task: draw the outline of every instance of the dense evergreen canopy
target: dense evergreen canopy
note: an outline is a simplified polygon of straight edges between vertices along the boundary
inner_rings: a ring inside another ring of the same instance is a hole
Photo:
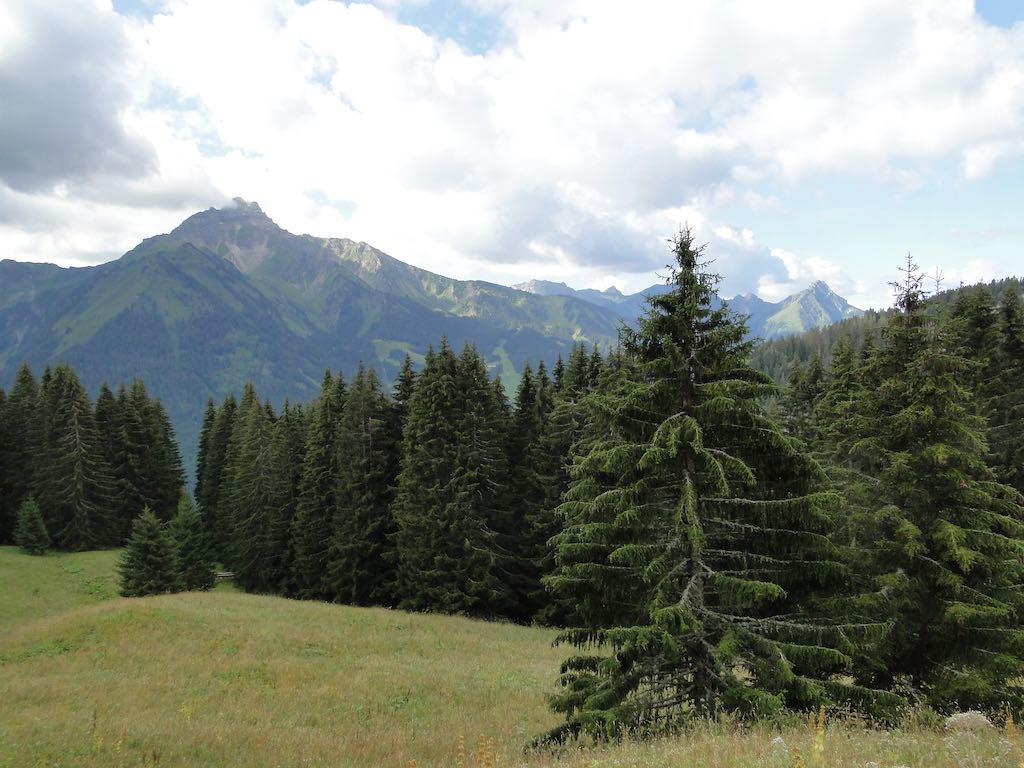
[[[839,626],[826,624],[810,611],[809,596],[829,592],[845,574],[836,548],[829,540],[831,494],[820,490],[823,473],[767,415],[759,402],[776,391],[767,378],[749,367],[744,325],[723,308],[712,309],[716,278],[708,272],[688,230],[675,239],[670,292],[653,298],[636,331],[624,330],[621,350],[603,385],[583,401],[587,427],[562,507],[565,529],[556,536],[558,568],[548,581],[556,595],[574,603],[578,623],[560,636],[582,650],[562,667],[564,691],[553,702],[568,720],[553,736],[586,731],[602,737],[669,727],[681,718],[712,715],[726,708],[750,715],[767,715],[785,706],[809,707],[827,699],[832,677],[848,667],[850,642]]]
[[[313,403],[275,407],[251,386],[219,403],[207,401],[200,434],[194,503],[183,491],[182,461],[164,410],[140,382],[100,389],[94,406],[72,369],[57,365],[37,379],[26,365],[0,396],[0,540],[34,552],[124,545],[123,590],[132,595],[211,587],[215,567],[234,572],[237,584],[249,591],[555,625],[576,651],[565,664],[554,706],[566,719],[553,738],[583,733],[598,737],[666,730],[696,718],[731,712],[750,718],[832,704],[886,718],[911,699],[945,712],[968,705],[991,712],[1022,707],[1024,583],[1024,314],[1018,281],[925,298],[916,269],[908,262],[893,310],[761,347],[745,342],[743,323],[715,300],[716,281],[686,230],[673,241],[670,290],[654,298],[636,329],[623,328],[618,346],[603,352],[579,344],[552,365],[515,360],[522,373],[507,392],[471,343],[456,351],[445,338],[420,361],[407,357],[389,395],[374,368],[359,366],[350,380],[329,370]],[[772,383],[788,372],[788,387]]]
[[[22,365],[9,394],[0,400],[0,541],[12,542],[15,511],[31,496],[38,505],[48,536],[57,548],[73,550],[118,546],[127,541],[133,520],[147,504],[161,519],[169,519],[175,510],[185,480],[174,432],[159,401],[149,398],[142,382],[137,380],[127,389],[121,386],[117,396],[104,384],[94,406],[72,367],[62,365],[46,370],[38,382],[28,365]]]

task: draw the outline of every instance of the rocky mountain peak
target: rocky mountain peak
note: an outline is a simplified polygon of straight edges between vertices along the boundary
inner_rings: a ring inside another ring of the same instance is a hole
[[[234,197],[232,200],[235,206],[235,210],[265,217],[267,216],[257,202],[248,202],[240,197]]]

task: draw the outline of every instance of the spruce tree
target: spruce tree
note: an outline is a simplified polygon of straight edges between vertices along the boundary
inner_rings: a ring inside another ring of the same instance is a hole
[[[11,541],[16,513],[22,501],[32,493],[34,478],[38,475],[36,466],[40,459],[38,440],[40,409],[38,383],[28,364],[22,364],[18,369],[13,386],[8,394],[4,408],[5,438],[0,447],[0,484],[5,500],[3,508],[5,521],[3,541]]]
[[[216,405],[212,397],[208,397],[205,409],[197,449],[194,494],[197,504],[204,494],[204,475],[209,473],[207,466],[211,459],[211,444],[217,412]]]
[[[486,362],[474,346],[466,343],[457,361],[457,408],[453,415],[459,440],[459,466],[453,478],[452,490],[457,504],[452,507],[451,521],[464,542],[469,542],[466,561],[479,564],[479,572],[487,575],[466,592],[482,599],[475,611],[480,614],[510,618],[526,618],[514,584],[524,567],[518,550],[524,523],[521,507],[509,498],[509,477],[505,438],[510,428],[509,404],[500,376],[490,381]],[[486,532],[476,544],[472,543],[481,524]]]
[[[989,410],[989,440],[993,467],[1001,480],[1024,494],[1024,434],[1024,310],[1019,293],[1013,286],[1008,286],[1002,295],[998,313],[997,371],[990,391]]]
[[[150,398],[141,380],[134,380],[129,391],[129,399],[141,422],[142,435],[141,444],[142,452],[138,462],[142,468],[139,489],[145,501],[160,519],[167,520],[175,513],[180,494],[185,484],[185,476],[181,458],[171,423],[160,400]]]
[[[40,510],[33,497],[29,496],[21,504],[18,509],[16,527],[14,535],[14,543],[23,551],[32,555],[42,555],[52,545]]]
[[[290,470],[280,449],[283,434],[279,435],[267,408],[257,405],[241,409],[239,415],[245,419],[237,425],[236,454],[231,458],[234,465],[230,485],[226,486],[228,507],[232,523],[229,556],[237,583],[249,591],[272,592],[280,588],[281,579],[281,561],[285,556],[288,508],[291,502]]]
[[[556,537],[559,569],[548,581],[555,593],[575,603],[577,624],[559,636],[581,650],[563,664],[563,690],[552,703],[567,719],[550,737],[586,732],[606,739],[626,732],[662,730],[691,717],[732,710],[748,716],[769,714],[784,707],[812,707],[842,693],[834,675],[848,669],[850,644],[841,629],[807,615],[809,598],[844,576],[829,538],[831,495],[813,491],[821,472],[767,416],[758,401],[776,391],[766,377],[749,368],[744,324],[713,304],[716,277],[707,274],[688,229],[675,239],[670,293],[649,298],[650,308],[635,331],[622,331],[622,353],[594,393],[584,400],[589,426],[562,509],[567,525]]]
[[[54,390],[49,420],[45,477],[40,479],[40,506],[57,543],[64,549],[83,550],[109,545],[119,541],[109,501],[113,485],[102,449],[89,397],[74,372],[65,365],[55,369],[51,386]]]
[[[269,562],[267,578],[270,590],[282,594],[290,595],[296,593],[293,578],[295,560],[291,535],[297,509],[307,437],[307,427],[305,414],[300,406],[292,406],[286,401],[281,415],[275,423],[270,445],[271,465],[273,469],[271,477],[271,496],[278,500],[270,519],[267,535],[267,547]]]
[[[168,525],[168,533],[174,548],[180,588],[187,591],[200,590],[209,590],[214,585],[214,568],[202,519],[189,495],[182,491],[176,513]]]
[[[130,535],[133,520],[148,503],[144,495],[145,485],[146,439],[141,417],[129,395],[126,388],[122,383],[113,404],[104,399],[97,402],[98,425],[112,477],[111,507],[121,541],[125,541]]]
[[[410,401],[403,437],[402,456],[394,514],[397,526],[395,541],[398,558],[398,581],[400,606],[407,609],[486,615],[500,589],[495,580],[495,535],[491,521],[490,495],[494,489],[486,488],[481,468],[493,454],[495,436],[484,415],[492,390],[479,380],[479,369],[475,362],[461,365],[445,338],[436,352],[429,349]]]
[[[877,586],[872,607],[880,618],[890,619],[893,628],[876,668],[866,671],[871,685],[909,685],[922,699],[941,712],[970,707],[993,712],[1006,705],[1018,711],[1024,699],[1019,681],[1024,671],[1020,650],[1024,645],[1020,620],[1024,607],[1020,586],[1024,577],[1024,515],[1019,494],[997,481],[985,461],[984,422],[964,382],[970,380],[971,363],[960,356],[949,326],[926,313],[920,273],[909,259],[897,295],[898,313],[888,322],[873,361],[880,382],[861,407],[860,436],[853,446],[854,456],[878,478],[874,521],[876,536],[868,545]]]
[[[580,401],[588,390],[572,384],[574,377],[567,377],[563,366],[561,377],[562,385],[554,389],[552,401],[537,448],[536,462],[544,497],[530,527],[530,536],[538,545],[536,556],[541,579],[551,574],[556,570],[554,536],[563,528],[563,517],[557,510],[570,483],[569,467],[583,434],[585,418]],[[538,606],[534,619],[540,623],[555,626],[567,626],[575,608],[571,597],[554,595],[551,590],[544,588],[543,592],[534,593],[534,603]]]
[[[229,442],[235,426],[238,404],[233,396],[227,396],[217,410],[209,441],[208,449],[204,454],[201,470],[201,478],[197,480],[196,501],[203,519],[212,554],[215,559],[225,560],[229,533],[224,488],[227,466]]]
[[[326,564],[326,593],[334,601],[362,605],[393,605],[395,581],[395,559],[392,542],[395,530],[391,509],[397,472],[397,444],[390,424],[392,405],[382,393],[374,369],[365,370],[361,364],[350,386],[338,424],[337,439],[338,453],[337,460],[338,482],[332,536]]]
[[[552,405],[551,386],[542,362],[536,378],[528,362],[524,367],[516,394],[511,426],[508,432],[506,449],[509,469],[508,523],[503,544],[512,557],[504,579],[512,593],[511,600],[514,610],[510,617],[520,621],[531,621],[546,603],[546,594],[540,582],[546,551],[547,538],[551,535],[542,519],[545,501],[544,480],[542,473],[543,458],[540,443]]]
[[[410,355],[406,354],[401,368],[396,378],[393,390],[393,398],[396,408],[396,413],[399,419],[403,421],[407,413],[408,405],[414,391],[416,382],[416,376]]]
[[[303,465],[299,496],[291,533],[292,549],[294,553],[293,577],[298,597],[319,599],[325,596],[325,578],[327,558],[336,506],[337,476],[337,426],[345,400],[345,385],[341,371],[335,379],[328,370],[324,375],[320,394],[312,413]]]
[[[152,511],[147,508],[134,519],[131,535],[119,565],[119,572],[121,576],[121,594],[126,597],[134,597],[163,594],[176,591],[181,587],[175,558],[174,545],[164,525]]]
[[[12,540],[14,528],[16,524],[17,510],[9,484],[8,476],[10,473],[5,464],[7,447],[9,443],[8,430],[7,398],[4,390],[0,386],[0,544],[8,543]]]

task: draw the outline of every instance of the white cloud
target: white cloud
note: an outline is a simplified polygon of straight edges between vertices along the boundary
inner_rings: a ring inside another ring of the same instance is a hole
[[[0,197],[0,247],[21,257],[105,258],[174,223],[179,214],[238,195],[258,201],[275,220],[293,231],[364,239],[404,260],[460,277],[539,277],[585,284],[608,279],[629,290],[645,286],[668,257],[666,238],[685,223],[706,240],[729,290],[778,292],[820,278],[855,291],[858,285],[837,265],[821,257],[796,257],[781,243],[758,243],[742,212],[779,212],[789,208],[767,181],[791,185],[843,177],[911,190],[929,182],[929,164],[953,161],[972,184],[1024,151],[1024,25],[1005,31],[982,23],[967,0],[878,0],[841,4],[794,0],[772,3],[702,0],[687,3],[523,0],[473,0],[476,10],[499,15],[506,30],[493,50],[480,55],[398,22],[397,1],[378,6],[316,0],[169,0],[151,21],[126,21],[82,1],[101,33],[80,41],[83,52],[128,73],[102,111],[133,173],[48,171],[36,187]],[[4,12],[37,20],[58,6],[18,0]],[[34,221],[53,224],[46,239],[36,238]],[[17,59],[0,45],[0,71]],[[25,22],[26,47],[43,38]],[[10,188],[19,178],[0,167],[0,177]],[[16,35],[0,22],[4,41]]]
[[[778,301],[816,281],[826,282],[832,290],[846,297],[863,294],[863,287],[849,278],[844,270],[834,263],[818,256],[802,257],[781,248],[770,248],[770,255],[780,263],[784,269],[785,275],[768,273],[761,275],[758,280],[756,294],[769,301]]]

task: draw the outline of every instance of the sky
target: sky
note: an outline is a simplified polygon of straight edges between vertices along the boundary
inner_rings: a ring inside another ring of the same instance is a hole
[[[1024,3],[1019,0],[861,0],[839,3],[810,0],[462,0],[0,0],[0,257],[82,267],[115,259],[147,236],[168,231],[196,210],[229,205],[234,196],[253,201],[289,232],[363,240],[402,260],[453,277],[511,284],[538,277],[579,287],[638,291],[664,276],[673,234],[688,225],[711,259],[725,296],[751,292],[775,301],[820,279],[861,308],[889,306],[891,281],[908,253],[925,271],[941,270],[943,288],[1024,272]]]

